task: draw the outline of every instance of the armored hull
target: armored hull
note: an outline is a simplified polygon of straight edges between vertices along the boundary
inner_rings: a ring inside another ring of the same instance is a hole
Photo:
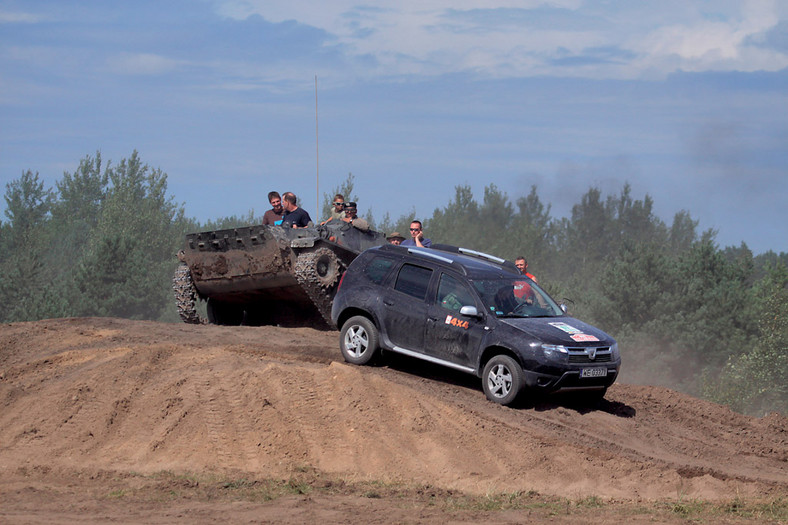
[[[385,244],[385,235],[365,228],[364,220],[356,220],[353,225],[344,222],[294,229],[279,226],[261,225],[188,234],[184,249],[177,254],[181,264],[176,271],[173,281],[176,302],[182,321],[189,323],[207,322],[198,314],[197,305],[200,300],[207,300],[208,322],[219,324],[277,324],[285,326],[332,326],[330,315],[332,301],[341,275],[353,259],[366,248]]]

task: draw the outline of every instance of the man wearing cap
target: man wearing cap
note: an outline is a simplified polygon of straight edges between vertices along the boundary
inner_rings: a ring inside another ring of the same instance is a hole
[[[365,219],[358,217],[357,212],[357,207],[355,202],[346,202],[344,205],[345,215],[341,220],[362,231],[369,231],[369,223]]]
[[[351,223],[357,218],[357,206],[355,202],[346,202],[343,207],[344,211],[344,215],[341,219],[346,222]]]
[[[405,239],[400,233],[395,231],[390,235],[387,238],[390,244],[396,245],[400,245]]]

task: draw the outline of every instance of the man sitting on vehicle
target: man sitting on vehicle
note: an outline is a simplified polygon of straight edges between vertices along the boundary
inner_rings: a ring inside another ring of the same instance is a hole
[[[342,220],[360,230],[365,231],[369,230],[369,223],[365,219],[358,217],[357,212],[357,206],[355,202],[346,202],[344,205],[344,211],[345,215]]]
[[[290,192],[286,192],[283,197],[284,201],[283,205],[285,211],[282,223],[282,226],[289,228],[305,228],[312,222],[308,212],[296,205],[297,199],[294,193]]]
[[[263,225],[276,225],[281,224],[283,218],[284,210],[280,194],[274,190],[268,193],[268,199],[273,209],[266,211],[263,217]]]
[[[344,200],[344,196],[340,194],[336,194],[332,202],[332,208],[329,217],[325,220],[320,223],[321,225],[329,222],[343,219],[345,215],[344,210],[345,201]]]

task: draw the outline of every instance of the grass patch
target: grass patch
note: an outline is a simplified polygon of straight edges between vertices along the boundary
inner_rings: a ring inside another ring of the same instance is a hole
[[[667,509],[672,514],[680,516],[689,520],[703,520],[715,518],[719,519],[724,518],[728,520],[739,518],[743,520],[774,521],[781,522],[788,521],[788,499],[780,497],[764,502],[748,502],[738,497],[728,502],[711,502],[699,500],[681,500],[673,502],[659,502],[654,505],[657,509],[663,510]]]
[[[630,517],[647,515],[659,520],[685,520],[689,522],[707,522],[724,521],[728,523],[767,522],[788,522],[788,500],[785,495],[766,501],[748,501],[739,497],[729,501],[713,502],[680,497],[676,499],[651,502],[637,502],[605,499],[598,496],[587,496],[572,498],[544,495],[535,491],[493,492],[483,495],[477,495],[426,485],[379,481],[350,481],[339,476],[326,474],[308,466],[299,466],[283,479],[258,479],[245,476],[232,477],[208,473],[203,474],[162,472],[152,475],[137,475],[127,479],[118,478],[110,484],[106,498],[140,502],[183,500],[198,501],[242,501],[262,504],[285,497],[315,495],[357,497],[380,502],[384,507],[397,507],[403,509],[428,509],[459,517],[480,514],[492,514],[509,511],[522,511],[523,515],[536,520],[559,516],[569,516],[577,520],[601,518],[624,522]]]

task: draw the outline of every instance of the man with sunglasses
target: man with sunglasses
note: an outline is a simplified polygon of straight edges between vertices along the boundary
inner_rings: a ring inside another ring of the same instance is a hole
[[[422,222],[415,220],[411,222],[409,230],[412,237],[401,242],[401,246],[414,246],[427,248],[431,247],[431,240],[424,237],[422,229]]]
[[[330,219],[337,220],[344,218],[344,207],[345,201],[343,195],[339,194],[336,194],[333,199]]]
[[[327,219],[321,222],[321,224],[325,224],[331,221],[341,220],[345,218],[344,207],[345,202],[343,194],[336,194],[333,199],[332,204],[330,215]]]

